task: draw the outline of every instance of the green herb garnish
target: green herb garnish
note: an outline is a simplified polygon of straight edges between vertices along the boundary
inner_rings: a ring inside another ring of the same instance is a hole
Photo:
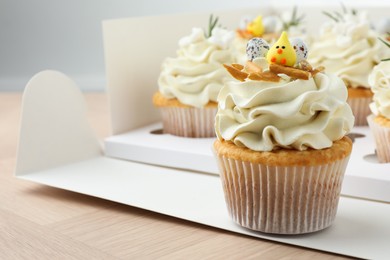
[[[382,39],[378,37],[379,40],[389,48],[390,48],[390,43],[389,43]],[[390,58],[385,58],[387,59],[383,59],[380,61],[390,61]],[[389,31],[387,34],[390,35]]]
[[[324,11],[322,13],[327,16],[331,19],[335,21],[335,22],[339,22],[339,19],[331,14],[331,13]]]
[[[213,14],[211,14],[209,18],[208,28],[207,32],[205,29],[205,37],[207,38],[211,37],[213,29],[216,27],[219,19],[220,18],[216,17],[214,19]]]
[[[303,20],[305,16],[303,15],[302,15],[298,17],[297,14],[297,8],[298,7],[294,6],[292,14],[290,21],[284,22],[283,20],[283,29],[288,32],[289,28],[294,27],[300,25]]]
[[[340,2],[342,9],[343,13],[347,13],[348,11],[348,10],[344,4],[343,2]]]
[[[357,10],[355,9],[348,10],[344,4],[342,3],[341,2],[342,13],[335,11],[331,13],[326,11],[322,11],[322,13],[328,17],[333,20],[337,23],[340,22],[345,21],[344,19],[344,15],[349,13],[355,16],[358,14]]]
[[[389,48],[390,48],[390,44],[384,40],[378,37],[379,40],[383,43]]]

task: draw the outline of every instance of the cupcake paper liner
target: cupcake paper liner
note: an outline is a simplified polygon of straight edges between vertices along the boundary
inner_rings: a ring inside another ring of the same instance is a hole
[[[163,124],[163,129],[164,133],[168,133],[173,135],[185,137],[201,138],[216,137],[214,128],[215,116],[217,112],[217,108],[196,108],[168,107],[160,108],[162,116]]]
[[[370,111],[369,105],[372,101],[372,97],[361,97],[359,98],[349,98],[348,97],[347,102],[350,106],[355,117],[355,121],[354,125],[357,126],[364,126],[368,124],[367,121],[367,116],[371,114],[371,109]]]
[[[229,213],[233,220],[243,227],[262,232],[280,234],[302,234],[321,230],[331,225],[335,219],[344,173],[349,159],[349,155],[341,160],[318,166],[269,166],[256,163],[245,162],[217,155],[226,202]]]
[[[367,118],[369,126],[374,137],[375,142],[376,146],[376,151],[379,163],[389,163],[390,161],[390,128],[388,128],[384,126],[382,126],[374,121],[375,116],[371,115]]]

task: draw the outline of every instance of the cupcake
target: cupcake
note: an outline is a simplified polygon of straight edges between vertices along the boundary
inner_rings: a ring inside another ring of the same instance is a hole
[[[349,11],[345,9],[343,15],[326,13],[331,19],[322,26],[320,38],[312,44],[310,55],[310,63],[316,66],[322,65],[326,67],[328,72],[333,73],[343,79],[348,88],[348,101],[356,118],[355,125],[360,126],[367,125],[367,117],[370,113],[369,105],[372,101],[372,94],[368,81],[368,75],[376,64],[376,56],[379,49],[379,43],[377,39],[377,35],[371,28],[366,13],[357,13],[355,10]]]
[[[380,163],[390,163],[390,60],[388,59],[375,66],[369,77],[369,83],[374,94],[373,101],[370,106],[373,115],[368,117],[368,122],[375,140],[378,159]],[[389,43],[385,44],[390,47]]]
[[[202,28],[193,28],[191,35],[182,38],[179,42],[179,49],[175,58],[168,58],[163,62],[161,73],[158,80],[159,90],[153,97],[153,104],[161,110],[163,125],[163,132],[178,136],[200,138],[215,137],[214,124],[214,119],[217,109],[217,96],[225,81],[230,79],[230,76],[221,65],[225,63],[233,63],[235,59],[230,48],[234,36],[234,32],[216,27],[217,20],[211,19],[211,26],[206,34]]]
[[[342,181],[352,147],[352,141],[346,136],[353,126],[354,117],[347,101],[347,90],[343,81],[335,75],[323,72],[322,68],[314,69],[304,59],[297,63],[297,56],[302,55],[295,52],[284,32],[281,37],[270,49],[266,56],[260,55],[242,67],[235,65],[224,65],[237,81],[228,81],[222,89],[218,97],[218,109],[215,125],[217,139],[213,146],[218,163],[228,211],[234,221],[245,228],[268,233],[283,234],[299,234],[317,231],[325,228],[332,224],[336,214]]]

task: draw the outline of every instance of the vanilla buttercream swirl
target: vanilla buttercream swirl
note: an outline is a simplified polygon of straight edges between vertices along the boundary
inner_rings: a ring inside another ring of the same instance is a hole
[[[353,126],[354,119],[350,107],[346,102],[347,92],[345,85],[341,79],[331,74],[318,73],[315,77],[308,80],[289,80],[283,79],[278,83],[260,81],[228,82],[221,91],[218,98],[219,106],[215,126],[218,139],[231,141],[239,146],[244,146],[255,151],[269,151],[280,148],[303,150],[310,148],[321,149],[332,146],[333,141],[340,139],[348,133]]]
[[[371,111],[376,115],[381,115],[389,119],[390,119],[390,61],[384,61],[375,66],[373,70],[369,76],[369,84],[373,92],[374,92],[373,101],[370,105]]]
[[[234,37],[234,32],[225,30],[220,28],[215,28],[212,33],[211,37],[207,38],[205,37],[203,29],[199,28],[194,28],[191,35],[185,37],[180,40],[176,58],[167,58],[163,63],[161,72],[158,80],[159,90],[167,99],[176,98],[183,104],[198,107],[202,107],[211,101],[216,102],[218,94],[225,81],[230,79],[230,75],[226,71],[223,66],[224,63],[234,63],[235,59],[230,49],[232,41]]]
[[[321,34],[319,39],[312,44],[309,57],[309,61],[316,66],[320,65],[325,66],[328,72],[333,73],[342,78],[349,87],[364,87],[369,88],[368,81],[368,74],[376,64],[376,57],[380,47],[377,39],[377,35],[374,31],[370,29],[370,24],[365,13],[355,15],[349,14],[344,15],[343,20],[338,22],[332,21],[325,23],[321,29]]]

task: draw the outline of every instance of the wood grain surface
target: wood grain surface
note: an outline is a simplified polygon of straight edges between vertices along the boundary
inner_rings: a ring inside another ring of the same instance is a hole
[[[283,244],[241,235],[155,213],[137,208],[63,190],[37,184],[15,178],[14,174],[22,95],[21,93],[0,93],[0,259],[349,259],[343,256]],[[89,93],[85,95],[88,106],[88,117],[98,136],[102,139],[109,134],[109,116],[106,97],[104,93]]]

